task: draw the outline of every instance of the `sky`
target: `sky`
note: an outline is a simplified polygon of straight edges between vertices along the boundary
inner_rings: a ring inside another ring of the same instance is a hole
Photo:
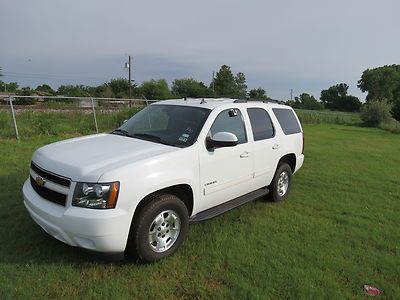
[[[164,78],[170,83],[177,78],[191,77],[209,84],[212,78],[212,72],[217,71],[223,63],[229,65],[234,73],[245,72],[248,88],[263,87],[271,98],[289,100],[291,88],[295,97],[305,91],[319,99],[321,90],[343,81],[350,86],[349,93],[364,99],[366,95],[357,88],[357,82],[365,69],[390,64],[400,64],[400,0],[338,0],[334,1],[308,0],[248,0],[209,0],[195,1],[185,0],[119,1],[87,0],[83,1],[69,0],[0,0],[0,64],[5,82],[17,81],[20,85],[34,87],[45,82],[56,88],[62,84],[78,84],[97,85],[117,77],[127,77],[127,70],[123,67],[129,54],[133,57],[133,79],[139,84],[146,80]]]

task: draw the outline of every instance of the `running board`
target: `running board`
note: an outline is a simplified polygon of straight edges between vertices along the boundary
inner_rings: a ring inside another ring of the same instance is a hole
[[[194,223],[204,221],[215,217],[242,205],[249,202],[253,201],[266,195],[270,192],[266,187],[254,191],[224,203],[201,212],[191,217],[189,221],[190,223]]]

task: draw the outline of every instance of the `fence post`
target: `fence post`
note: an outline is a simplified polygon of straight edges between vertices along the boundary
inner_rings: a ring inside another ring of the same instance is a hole
[[[96,133],[99,133],[98,128],[98,126],[96,116],[94,104],[93,98],[91,96],[90,100],[91,99],[92,108],[94,120],[96,131]]]
[[[11,110],[11,111],[13,122],[15,133],[17,140],[19,140],[19,134],[17,125],[16,120],[15,113],[12,101],[12,97],[10,95],[9,98],[9,102]]]

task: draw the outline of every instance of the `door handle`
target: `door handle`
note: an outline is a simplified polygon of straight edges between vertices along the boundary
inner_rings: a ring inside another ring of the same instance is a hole
[[[247,151],[243,152],[240,156],[240,158],[246,158],[250,156],[250,152]]]
[[[272,146],[272,149],[276,150],[274,149],[279,149],[279,144],[275,144]]]

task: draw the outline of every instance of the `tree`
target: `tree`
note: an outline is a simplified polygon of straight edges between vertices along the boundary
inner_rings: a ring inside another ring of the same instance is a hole
[[[57,94],[60,95],[64,96],[77,97],[87,97],[91,95],[89,94],[86,86],[82,85],[61,85],[57,90]]]
[[[155,79],[148,81],[142,83],[142,84],[138,89],[138,91],[139,95],[143,96],[147,99],[155,100],[159,100],[168,99],[172,97],[172,95],[168,87],[168,85],[165,79],[153,80]]]
[[[216,96],[225,97],[245,98],[247,94],[247,90],[246,79],[244,73],[240,72],[234,76],[232,72],[230,67],[226,65],[222,65],[220,69],[216,74],[214,81],[214,87]]]
[[[348,112],[359,112],[362,105],[361,101],[355,96],[349,95],[345,95],[347,96],[342,97],[340,103],[340,110]]]
[[[220,69],[216,74],[216,76],[214,80],[214,86],[215,92],[217,96],[228,97],[233,97],[235,93],[236,84],[235,83],[235,79],[233,74],[229,66],[225,65],[222,65]]]
[[[252,89],[250,90],[248,95],[250,99],[266,100],[268,98],[267,95],[266,91],[260,87],[256,88],[258,89]]]
[[[100,97],[111,98],[115,96],[113,95],[110,87],[108,87],[106,83],[93,87],[88,86],[87,89],[88,93],[93,97]]]
[[[123,78],[115,78],[117,79],[113,79],[108,83],[107,84],[111,89],[113,95],[117,98],[127,98],[129,94],[129,81]],[[136,86],[134,83],[132,86],[133,91],[136,87]]]
[[[358,86],[362,92],[369,92],[366,98],[367,102],[372,101],[386,101],[386,100],[390,103],[394,101],[395,92],[400,86],[400,65],[387,65],[372,69],[368,69],[363,72],[361,78],[358,82]]]
[[[209,97],[213,95],[213,94],[212,90],[207,87],[203,82],[197,81],[195,79],[191,78],[184,78],[182,79],[176,79],[173,81],[171,89],[172,93],[178,97],[193,97],[191,98]]]
[[[359,111],[360,107],[361,107],[361,103],[357,97],[348,95],[347,94],[349,86],[345,83],[341,83],[333,86],[326,90],[322,90],[320,99],[326,108],[333,110],[345,111],[352,112]]]
[[[239,98],[246,98],[247,94],[247,88],[245,74],[241,72],[237,73],[234,80],[235,82],[235,90],[234,97]]]
[[[396,120],[400,121],[400,65],[394,65],[387,65],[380,67],[372,69],[368,69],[363,72],[361,78],[358,82],[358,86],[362,92],[368,92],[366,99],[367,103],[375,101],[386,101],[392,105],[391,114]]]
[[[393,95],[393,102],[392,106],[391,113],[393,117],[394,118],[398,121],[400,121],[400,83],[398,87],[394,92]]]
[[[7,90],[7,83],[6,83],[1,80],[0,81],[0,92],[4,92],[2,91],[6,92]]]
[[[56,92],[48,85],[47,84],[43,84],[36,87],[35,91],[42,96],[50,96],[55,95]]]
[[[17,98],[17,101],[16,99],[15,104],[22,105],[34,104],[36,100],[37,99],[31,98]],[[24,96],[29,96],[33,95],[34,91],[29,87],[23,87],[22,89],[17,91],[17,95]]]
[[[324,108],[321,102],[318,101],[315,97],[310,95],[306,93],[302,93],[299,97],[295,97],[295,100],[293,104],[292,105],[294,108],[312,110],[320,110]]]
[[[9,92],[16,93],[19,87],[18,83],[17,82],[13,82],[7,83],[0,81],[1,85],[4,85],[6,90],[8,91],[6,92]]]

